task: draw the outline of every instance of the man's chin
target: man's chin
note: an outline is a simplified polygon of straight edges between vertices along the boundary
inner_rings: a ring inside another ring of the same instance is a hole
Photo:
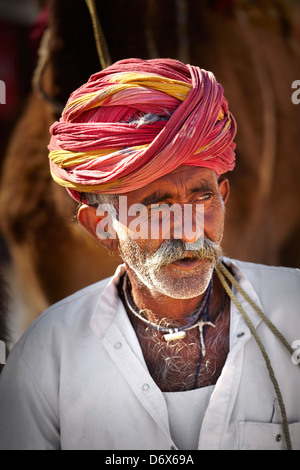
[[[212,275],[215,263],[210,260],[197,259],[190,262],[185,260],[181,262],[177,261],[164,266],[157,271],[152,278],[153,285],[162,293],[171,297],[180,299],[196,297],[204,293],[208,285]]]

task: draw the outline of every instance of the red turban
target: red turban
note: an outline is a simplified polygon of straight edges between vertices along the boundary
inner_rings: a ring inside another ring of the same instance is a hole
[[[172,171],[181,165],[190,165],[210,168],[219,175],[233,169],[235,161],[235,145],[233,141],[236,131],[236,123],[228,108],[228,104],[223,94],[223,90],[211,72],[170,59],[143,60],[139,59],[127,59],[118,62],[91,76],[88,82],[72,93],[62,114],[60,121],[53,124],[50,129],[52,136],[49,146],[51,174],[58,183],[66,187],[76,200],[80,200],[80,192],[108,193],[123,193],[140,188]],[[136,125],[139,118],[150,113],[157,115],[157,121]]]

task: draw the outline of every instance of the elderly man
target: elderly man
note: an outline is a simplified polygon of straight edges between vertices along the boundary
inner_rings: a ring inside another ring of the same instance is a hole
[[[236,126],[220,86],[210,72],[169,59],[151,60],[128,59],[117,63],[92,76],[88,82],[72,94],[59,121],[51,127],[50,160],[52,177],[79,202],[78,220],[91,235],[111,252],[119,250],[124,262],[113,277],[90,286],[51,307],[36,320],[13,349],[2,374],[0,386],[0,444],[3,449],[160,449],[300,449],[300,374],[297,348],[300,342],[299,293],[299,272],[293,269],[268,267],[232,260],[223,256],[220,247],[223,233],[225,205],[229,192],[229,183],[223,174],[235,167],[234,140]]]

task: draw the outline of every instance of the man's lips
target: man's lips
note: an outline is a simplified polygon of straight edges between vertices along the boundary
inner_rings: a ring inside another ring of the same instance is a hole
[[[194,269],[199,266],[202,260],[200,259],[202,258],[189,257],[185,257],[187,258],[180,259],[171,263],[171,265],[177,268],[186,270],[190,270]]]

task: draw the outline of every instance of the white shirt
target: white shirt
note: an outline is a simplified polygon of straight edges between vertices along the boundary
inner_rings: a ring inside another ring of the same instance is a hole
[[[170,430],[171,435],[178,449],[183,450],[196,450],[198,447],[199,436],[202,423],[214,386],[214,385],[191,390],[175,392],[162,392],[166,401],[168,413]]]
[[[0,377],[0,449],[50,449],[167,450],[176,447],[171,435],[166,402],[163,394],[149,374],[137,338],[117,293],[117,284],[124,267],[120,266],[114,276],[86,288],[52,306],[37,318],[14,347]],[[226,362],[208,403],[198,438],[198,449],[285,449],[282,427],[282,421],[275,393],[259,349],[243,319],[235,306],[231,304],[230,337],[230,350]],[[300,272],[295,269],[270,267],[224,259],[225,263],[231,267],[238,282],[278,328],[290,344],[300,339]],[[293,448],[300,449],[300,370],[275,336],[241,296],[236,294],[252,321],[269,355],[285,404]]]

